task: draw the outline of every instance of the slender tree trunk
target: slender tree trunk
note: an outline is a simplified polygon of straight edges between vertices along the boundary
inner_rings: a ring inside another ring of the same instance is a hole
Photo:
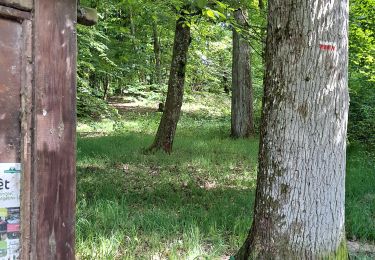
[[[105,75],[107,76],[104,76],[103,87],[103,100],[107,100],[108,96],[108,92],[110,84],[110,81],[109,76]]]
[[[266,29],[264,28],[264,29],[262,28],[261,31],[262,50],[262,52],[261,52],[263,64],[265,63],[265,47]],[[259,8],[261,16],[261,17],[265,16],[265,5],[263,0],[259,0]],[[264,22],[261,22],[261,27],[263,27],[267,26],[266,25]],[[264,20],[266,20],[265,18]]]
[[[131,31],[130,32],[132,37],[135,37],[135,26],[133,16],[133,9],[132,6],[129,10],[129,14],[130,26]]]
[[[151,151],[159,150],[161,149],[168,153],[171,153],[175,133],[180,115],[183,98],[185,78],[185,71],[186,67],[188,50],[190,43],[190,27],[185,24],[185,19],[182,17],[177,20],[176,25],[174,43],[172,62],[168,85],[168,92],[164,111],[153,145],[148,149]]]
[[[130,6],[129,13],[130,31],[132,47],[135,52],[139,51],[138,50],[136,43],[136,30],[134,21],[133,12],[133,8],[131,7]],[[139,73],[138,72],[138,77],[140,77]]]
[[[291,0],[270,0],[267,44],[266,51],[266,72],[262,119],[258,180],[253,224],[248,238],[234,259],[347,259],[347,250],[345,244],[344,213],[346,145],[346,133],[348,110],[348,0],[321,1],[307,0],[298,2]]]
[[[254,125],[253,106],[253,94],[251,76],[251,68],[250,64],[251,62],[250,47],[247,41],[241,37],[241,35],[234,28],[233,33],[233,50],[232,73],[232,87],[231,130],[231,136],[235,138],[243,138],[251,136],[255,133]],[[243,10],[239,9],[235,11],[234,16],[238,24],[244,27],[247,27],[247,12]]]
[[[155,64],[155,82],[158,84],[162,83],[161,82],[161,53],[160,42],[158,32],[157,23],[154,19],[153,24],[153,36],[154,46]]]

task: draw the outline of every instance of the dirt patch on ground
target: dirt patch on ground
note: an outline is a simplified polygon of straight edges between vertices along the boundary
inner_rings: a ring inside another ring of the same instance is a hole
[[[116,102],[112,101],[108,103],[115,108],[116,108],[121,115],[125,114],[128,112],[134,112],[142,114],[157,112],[158,111],[158,107],[157,104],[153,105],[145,105],[144,103],[140,102],[128,102],[130,103]]]

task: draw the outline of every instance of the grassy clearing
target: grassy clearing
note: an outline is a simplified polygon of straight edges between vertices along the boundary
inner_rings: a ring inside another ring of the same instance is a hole
[[[81,124],[80,131],[83,137],[78,139],[78,192],[77,221],[77,251],[80,259],[148,259],[152,258],[193,259],[199,256],[213,258],[233,253],[243,240],[251,221],[252,200],[255,186],[257,149],[258,143],[256,139],[234,141],[229,138],[229,117],[198,116],[192,113],[184,114],[179,126],[174,148],[174,153],[170,156],[163,153],[144,155],[141,150],[151,144],[160,116],[156,113],[142,113],[131,112],[126,114],[123,122],[115,124],[109,121],[92,124]]]
[[[172,156],[161,153],[150,155],[144,155],[141,150],[151,144],[161,115],[146,108],[141,114],[134,110],[124,113],[123,119],[116,123],[109,121],[82,123],[79,127],[80,136],[78,140],[77,245],[77,259],[219,259],[235,252],[244,240],[251,222],[252,204],[254,197],[258,143],[258,139],[242,140],[233,140],[228,137],[230,122],[228,110],[206,109],[204,114],[187,106],[179,125]],[[347,230],[349,237],[364,240],[375,240],[375,220],[374,162],[357,147],[351,147],[348,154],[347,215]]]
[[[349,146],[348,153],[346,189],[346,229],[348,237],[353,240],[362,239],[371,241],[375,241],[375,162],[374,155],[364,151],[362,147],[358,145]]]

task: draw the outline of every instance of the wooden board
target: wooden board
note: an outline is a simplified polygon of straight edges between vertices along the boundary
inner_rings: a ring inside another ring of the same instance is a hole
[[[0,5],[0,101],[0,163],[11,163],[15,166],[22,162],[21,185],[18,183],[12,191],[13,194],[21,192],[21,238],[22,244],[21,255],[21,259],[29,259],[30,218],[31,156],[32,114],[32,66],[31,35],[32,25],[30,19],[31,13]],[[7,247],[7,258],[11,258],[16,257],[18,260],[19,249],[14,248],[14,241],[12,241],[13,246]],[[9,204],[10,200],[2,201],[2,206]],[[10,209],[8,207],[8,212],[16,213],[16,208]],[[19,202],[12,202],[14,207],[20,207]]]
[[[32,1],[0,1],[0,162],[22,162],[21,225],[21,259],[74,259],[75,195],[75,177],[76,77],[76,0],[35,0],[35,7],[31,5]],[[26,11],[33,9],[33,13]]]
[[[21,255],[20,259],[26,260],[30,260],[31,226],[31,216],[32,212],[31,207],[32,176],[33,162],[33,103],[33,96],[34,90],[32,82],[33,76],[32,40],[32,23],[29,19],[22,22],[23,30],[23,45],[22,66],[21,79],[22,83],[21,96],[21,154],[22,172],[21,181],[22,181],[21,190]]]
[[[0,4],[3,5],[16,8],[23,10],[31,10],[33,5],[33,1],[31,0],[0,0]]]
[[[21,100],[20,96],[21,90],[21,72],[22,38],[22,25],[14,21],[0,18],[0,72],[0,163],[20,163],[20,149],[21,135],[20,116]]]
[[[75,192],[76,122],[76,33],[75,29],[77,10],[76,0],[37,0],[35,4],[34,22],[35,92],[35,146],[34,177],[32,202],[34,211],[31,222],[32,245],[31,249],[32,259],[62,259],[67,260],[75,258],[74,246],[75,206]]]

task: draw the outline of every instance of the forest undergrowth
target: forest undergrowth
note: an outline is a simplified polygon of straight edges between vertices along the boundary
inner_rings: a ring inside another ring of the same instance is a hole
[[[246,140],[234,140],[229,137],[230,129],[230,97],[222,95],[210,96],[201,95],[186,101],[176,135],[173,154],[169,155],[162,152],[153,154],[145,154],[143,150],[151,144],[162,113],[157,112],[157,104],[152,102],[120,99],[113,103],[120,111],[119,119],[95,121],[84,120],[79,123],[78,130],[77,195],[77,218],[76,225],[77,259],[226,259],[237,251],[246,237],[252,218],[252,205],[256,184],[258,141],[257,137]],[[348,239],[373,244],[375,239],[375,161],[373,155],[365,151],[360,145],[352,144],[348,147],[346,206],[346,228]],[[373,259],[374,255],[364,252],[356,252],[352,255],[354,259]]]

